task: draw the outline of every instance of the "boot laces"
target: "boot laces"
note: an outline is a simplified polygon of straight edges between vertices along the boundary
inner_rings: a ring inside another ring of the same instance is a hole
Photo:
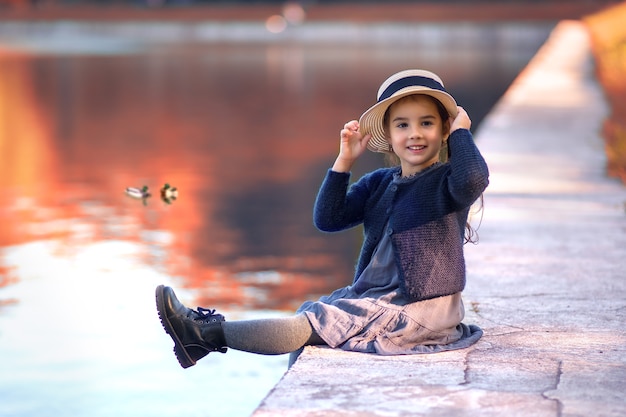
[[[215,322],[220,321],[224,321],[224,315],[217,313],[215,309],[208,309],[200,307],[197,307],[197,310],[190,310],[191,313],[194,313],[192,319],[197,322],[204,323]]]

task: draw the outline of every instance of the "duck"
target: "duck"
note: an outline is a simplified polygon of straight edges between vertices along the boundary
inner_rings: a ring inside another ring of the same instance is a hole
[[[176,187],[172,187],[167,183],[161,188],[160,192],[161,198],[166,204],[170,204],[177,199],[178,195],[178,191]]]
[[[152,196],[151,195],[149,191],[148,186],[145,185],[141,188],[131,187],[127,187],[125,191],[126,195],[132,198],[136,199],[140,199],[142,200],[144,205],[147,205],[147,199]]]

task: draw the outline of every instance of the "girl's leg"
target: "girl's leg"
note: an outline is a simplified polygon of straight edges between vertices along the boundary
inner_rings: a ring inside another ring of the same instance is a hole
[[[293,317],[237,321],[223,321],[222,325],[227,346],[234,349],[258,354],[273,355],[283,354],[296,351],[307,344],[318,343],[324,344],[323,340],[314,332],[305,314],[299,314]]]
[[[298,349],[291,352],[290,354],[288,366],[290,368],[296,361],[304,349],[304,346],[315,345],[326,345],[326,342],[314,331],[312,331],[312,335],[303,346]]]
[[[223,316],[214,310],[202,309],[193,310],[186,307],[178,300],[172,288],[160,284],[156,290],[156,301],[158,314],[164,329],[174,341],[174,352],[182,367],[186,368],[194,365],[200,359],[212,352],[226,353],[228,347],[239,350],[262,354],[282,354],[296,351],[308,344],[324,344],[323,340],[314,332],[306,316],[302,314],[287,318],[226,322]]]

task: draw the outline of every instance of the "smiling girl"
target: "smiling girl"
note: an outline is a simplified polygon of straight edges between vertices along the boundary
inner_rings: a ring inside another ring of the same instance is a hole
[[[262,354],[292,353],[290,364],[296,359],[303,346],[314,344],[326,344],[333,348],[386,355],[438,352],[469,347],[483,335],[477,326],[462,324],[465,311],[461,296],[466,280],[463,249],[470,206],[481,196],[488,183],[488,169],[469,132],[471,121],[467,114],[447,92],[438,76],[425,70],[408,70],[392,75],[380,86],[376,103],[357,120],[346,123],[340,133],[340,151],[331,169],[326,174],[314,205],[314,224],[323,232],[336,232],[363,224],[364,238],[352,284],[318,300],[305,302],[293,317],[284,318],[226,322],[222,315],[206,309],[191,310],[183,306],[169,287],[159,286],[156,293],[158,312],[165,330],[174,339],[176,356],[183,367],[190,366],[212,351],[225,352],[227,347]],[[366,149],[394,155],[399,160],[399,166],[374,170],[350,185],[350,170]]]

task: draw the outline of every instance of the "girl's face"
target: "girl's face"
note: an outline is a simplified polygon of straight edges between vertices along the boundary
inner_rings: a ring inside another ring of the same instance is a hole
[[[389,107],[389,123],[387,127],[388,139],[394,153],[399,158],[403,176],[409,176],[421,171],[439,160],[439,154],[447,133],[448,121],[442,119],[434,100],[427,96],[421,95],[412,95],[397,101]]]

